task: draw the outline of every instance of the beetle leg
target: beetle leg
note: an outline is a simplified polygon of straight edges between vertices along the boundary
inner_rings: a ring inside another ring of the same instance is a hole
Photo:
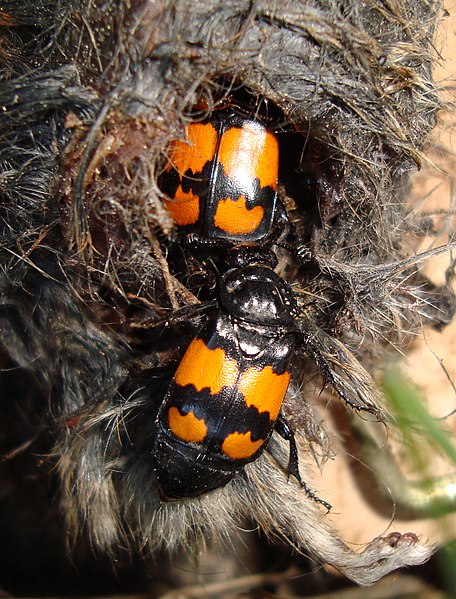
[[[151,319],[145,319],[141,321],[137,321],[131,324],[131,328],[136,330],[159,331],[167,329],[174,325],[182,324],[186,324],[190,321],[194,322],[196,326],[207,313],[217,305],[215,301],[205,302],[206,303],[192,304],[172,311],[168,317],[157,320]]]
[[[330,385],[340,397],[344,401],[353,409],[370,413],[379,421],[390,419],[385,413],[385,401],[382,394],[369,374],[347,347],[315,325],[309,319],[301,318],[297,322],[301,337],[303,351],[315,363],[321,374],[325,385]]]
[[[323,505],[329,512],[332,507],[328,502],[318,497],[302,479],[299,472],[299,462],[297,445],[294,434],[284,417],[280,415],[276,421],[275,430],[282,438],[289,442],[290,448],[288,468],[287,468],[288,476],[294,476],[309,498],[313,499],[317,503]]]

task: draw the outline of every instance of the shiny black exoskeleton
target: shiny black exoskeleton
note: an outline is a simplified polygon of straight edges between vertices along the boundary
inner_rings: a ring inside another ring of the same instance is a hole
[[[164,499],[174,499],[196,496],[224,485],[247,463],[254,460],[264,451],[274,428],[279,427],[280,411],[290,378],[289,364],[295,348],[295,334],[290,330],[296,306],[291,287],[267,266],[250,265],[229,270],[221,279],[219,285],[220,307],[191,343],[180,363],[158,415],[158,429],[153,453],[158,482]],[[297,476],[297,467],[293,465],[293,473]]]
[[[208,278],[216,281],[216,310],[209,313],[207,322],[185,351],[157,416],[152,454],[160,494],[163,500],[183,499],[197,496],[226,485],[239,470],[262,455],[274,430],[290,442],[289,474],[295,476],[311,497],[328,507],[326,503],[316,498],[301,480],[298,468],[298,454],[293,434],[281,415],[281,409],[291,377],[291,361],[296,352],[303,351],[315,361],[325,380],[353,407],[377,413],[375,402],[368,398],[369,383],[356,375],[359,365],[344,347],[299,315],[292,287],[273,271],[278,261],[273,244],[292,230],[275,194],[261,194],[252,203],[242,193],[259,188],[255,179],[272,182],[272,189],[276,188],[278,146],[275,137],[250,118],[221,126],[222,113],[215,119],[189,126],[187,134],[191,143],[176,142],[170,152],[170,163],[163,177],[165,188],[171,180],[173,186],[165,203],[174,219],[178,230],[177,242],[197,259],[200,271],[207,271]],[[224,189],[236,189],[240,186],[235,198],[225,197]],[[269,231],[264,231],[262,213],[268,215]],[[273,172],[269,172],[267,162],[270,153],[274,165]],[[204,196],[195,196],[194,190],[205,189]],[[198,223],[203,223],[196,236],[193,232]],[[258,134],[267,145],[257,144]],[[238,231],[250,231],[244,238]],[[255,167],[249,169],[248,157]],[[212,201],[209,212],[205,202]],[[225,177],[233,178],[227,186]],[[223,190],[216,187],[223,181]]]

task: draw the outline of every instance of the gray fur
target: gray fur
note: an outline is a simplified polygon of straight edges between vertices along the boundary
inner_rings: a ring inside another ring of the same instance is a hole
[[[173,226],[162,206],[155,179],[169,141],[182,136],[189,109],[203,96],[211,107],[220,95],[221,78],[271,100],[303,138],[326,151],[326,160],[314,174],[319,183],[321,226],[305,232],[316,270],[308,277],[305,261],[291,263],[292,281],[303,313],[340,344],[359,348],[360,359],[385,339],[393,344],[414,331],[424,318],[436,326],[450,322],[455,301],[447,289],[433,289],[417,271],[420,260],[405,262],[401,242],[408,229],[405,204],[409,173],[420,165],[423,147],[441,106],[431,74],[433,55],[432,41],[441,8],[434,0],[403,0],[393,3],[325,0],[293,1],[201,0],[169,2],[6,0],[3,10],[21,23],[21,33],[6,29],[1,55],[0,184],[4,230],[1,244],[0,327],[5,352],[14,365],[35,376],[37,401],[27,411],[41,410],[41,436],[50,430],[49,449],[61,480],[61,507],[72,535],[87,530],[95,546],[108,553],[127,542],[153,550],[188,548],[203,540],[223,541],[250,517],[270,535],[286,539],[294,548],[333,565],[359,584],[370,584],[395,568],[424,562],[433,550],[411,534],[374,539],[361,553],[348,548],[329,524],[325,511],[296,486],[268,453],[249,466],[226,487],[198,499],[160,505],[147,449],[148,418],[152,419],[162,391],[148,373],[158,366],[175,366],[183,339],[177,338],[164,349],[138,345],[134,324],[158,320],[169,311],[197,301],[170,273],[160,241]],[[301,466],[305,481],[312,462],[306,440],[315,441],[320,427],[307,405],[312,393],[304,387],[299,398],[290,398],[284,408],[292,420],[304,421]],[[361,365],[352,358],[355,371],[382,417],[383,400]],[[295,380],[299,386],[311,364],[302,360]]]

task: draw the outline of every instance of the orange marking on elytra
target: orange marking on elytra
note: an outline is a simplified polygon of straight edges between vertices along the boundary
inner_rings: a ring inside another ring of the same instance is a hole
[[[290,380],[290,373],[287,371],[279,375],[274,373],[269,365],[260,370],[253,368],[249,369],[241,375],[239,383],[239,390],[243,395],[247,406],[253,406],[257,408],[260,413],[268,412],[270,420],[273,421],[278,417]]]
[[[242,433],[234,432],[227,436],[221,446],[222,452],[229,457],[233,459],[246,459],[252,456],[264,443],[264,439],[260,439],[256,441],[252,441],[250,432]]]
[[[205,388],[209,389],[210,393],[214,395],[220,392],[222,388],[235,385],[238,377],[238,368],[235,360],[228,358],[225,351],[221,348],[209,349],[202,339],[194,339],[186,351],[174,376],[174,382],[180,386],[193,385],[198,393]]]
[[[245,196],[241,196],[237,201],[229,199],[218,201],[216,213],[214,217],[214,225],[227,233],[234,234],[246,234],[254,232],[260,225],[264,215],[264,208],[261,206],[255,206],[251,209],[246,208],[246,200]]]
[[[169,156],[170,164],[167,171],[174,167],[182,177],[188,169],[194,174],[201,171],[206,163],[214,159],[218,135],[212,124],[208,123],[204,124],[198,123],[193,123],[188,126],[186,130],[187,136],[187,141],[177,140],[170,145]]]
[[[223,166],[227,175],[239,182],[242,188],[250,188],[252,180],[259,178],[261,187],[270,186],[273,190],[277,190],[279,153],[277,140],[274,134],[266,131],[263,126],[257,123],[245,123],[242,128],[232,128],[227,130],[221,138],[218,155],[218,159]]]
[[[180,184],[173,199],[165,198],[164,203],[173,220],[176,225],[181,226],[196,224],[199,216],[199,198],[191,192],[184,192]]]
[[[177,140],[171,144],[169,152],[169,164],[166,170],[169,172],[174,167],[182,178],[187,171],[191,171],[190,177],[198,178],[205,164],[214,158],[218,136],[217,132],[211,124],[194,123],[187,127],[187,141]],[[181,226],[196,224],[199,217],[199,198],[191,192],[184,192],[181,185],[179,185],[173,198],[165,199],[164,203],[176,225]]]
[[[207,433],[207,426],[203,419],[197,418],[192,412],[182,415],[176,407],[170,407],[168,414],[168,426],[175,436],[182,440],[187,442],[200,443],[203,441]]]

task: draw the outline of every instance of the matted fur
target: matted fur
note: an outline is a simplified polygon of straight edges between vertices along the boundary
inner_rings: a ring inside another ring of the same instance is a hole
[[[247,89],[252,98],[266,98],[281,114],[296,143],[284,159],[294,165],[290,183],[285,175],[281,195],[311,260],[281,255],[281,269],[293,284],[304,317],[318,326],[336,372],[339,348],[349,365],[337,372],[337,380],[350,391],[362,380],[362,404],[372,403],[381,418],[385,408],[368,374],[342,344],[356,349],[360,358],[412,334],[424,319],[440,327],[452,318],[453,298],[447,289],[433,289],[419,273],[418,264],[432,253],[407,260],[401,245],[411,224],[404,216],[409,172],[419,165],[423,145],[441,107],[431,75],[433,34],[442,8],[433,0],[402,0],[396,3],[324,0],[278,2],[232,0],[154,1],[5,0],[0,11],[1,41],[0,186],[3,222],[0,289],[0,327],[8,366],[32,375],[32,384],[9,412],[5,430],[14,429],[7,453],[14,461],[18,448],[47,455],[43,460],[59,473],[62,511],[71,534],[86,530],[97,547],[114,554],[117,546],[176,549],[230,536],[247,518],[259,524],[267,534],[285,539],[301,552],[310,553],[361,584],[369,584],[396,567],[424,562],[432,551],[412,534],[375,539],[360,553],[348,548],[330,526],[324,510],[286,477],[285,469],[266,453],[224,488],[194,500],[159,504],[148,447],[150,429],[169,377],[156,369],[174,367],[200,321],[174,327],[155,338],[144,333],[144,322],[153,323],[198,300],[169,270],[165,247],[173,225],[162,205],[156,182],[170,140],[181,138],[192,107],[203,97],[209,108],[226,95]],[[301,391],[289,395],[284,410],[303,432],[301,467],[305,481],[313,486],[307,472],[313,461],[307,443],[323,443],[324,435],[308,404],[319,381],[304,385],[313,364],[298,359],[294,378]],[[297,190],[310,181],[312,203],[304,206]],[[270,452],[285,451],[274,437]]]

